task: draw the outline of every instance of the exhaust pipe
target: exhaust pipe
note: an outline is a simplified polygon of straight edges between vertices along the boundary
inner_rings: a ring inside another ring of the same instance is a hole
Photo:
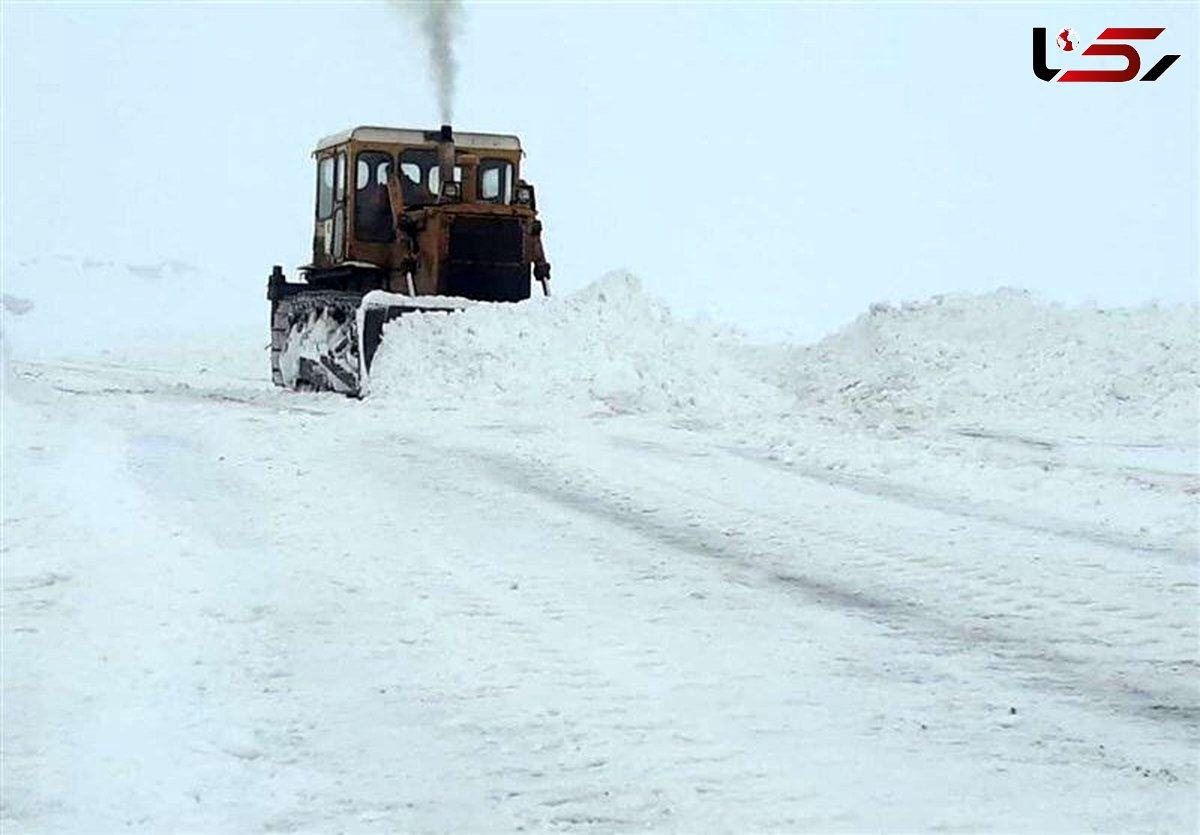
[[[439,184],[443,184],[452,181],[455,161],[455,150],[451,125],[445,124],[441,126],[437,148],[437,157],[439,172]],[[443,186],[439,185],[439,190]]]

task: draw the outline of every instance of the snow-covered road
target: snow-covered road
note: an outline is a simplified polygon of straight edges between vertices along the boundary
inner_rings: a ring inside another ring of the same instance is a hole
[[[1195,489],[1195,449],[1158,444],[1094,453],[1058,437],[1042,444],[971,433],[943,433],[929,456],[976,467],[976,493],[880,467],[821,466],[745,434],[658,416],[438,408],[267,391],[260,379],[86,362],[12,361],[6,383],[4,449],[4,831],[627,831],[1026,830],[1189,831],[1197,825],[1198,677],[1196,540],[1086,516],[1130,471],[1182,491]],[[1042,468],[1096,487],[1077,501],[988,501],[1020,474]],[[1176,498],[1159,489],[1147,501],[1174,513]]]

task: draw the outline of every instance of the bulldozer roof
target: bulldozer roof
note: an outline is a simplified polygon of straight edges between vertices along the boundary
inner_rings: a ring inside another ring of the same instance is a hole
[[[410,146],[436,146],[439,132],[420,129],[394,128],[373,126],[359,126],[322,138],[317,145],[316,152],[353,140],[364,142],[377,142]],[[455,131],[453,137],[456,146],[463,149],[496,150],[521,151],[519,138],[511,135],[484,133],[461,132]]]

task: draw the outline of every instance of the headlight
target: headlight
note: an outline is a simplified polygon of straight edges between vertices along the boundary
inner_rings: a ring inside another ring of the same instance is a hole
[[[458,181],[448,181],[442,184],[440,197],[444,200],[461,200],[461,186]]]
[[[531,186],[525,185],[519,185],[515,188],[513,201],[515,205],[531,205],[533,201],[533,190]]]

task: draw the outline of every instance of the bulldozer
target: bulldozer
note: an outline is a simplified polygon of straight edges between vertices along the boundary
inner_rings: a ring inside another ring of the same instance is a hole
[[[299,268],[303,280],[289,283],[281,266],[275,265],[268,279],[271,323],[271,371],[274,384],[299,390],[332,391],[361,398],[368,389],[369,369],[382,340],[384,325],[399,316],[419,312],[454,312],[481,302],[519,302],[531,297],[533,280],[549,295],[550,267],[543,248],[534,187],[521,177],[522,147],[516,135],[457,132],[445,124],[438,131],[361,126],[321,139],[316,148],[316,194],[311,263]]]

